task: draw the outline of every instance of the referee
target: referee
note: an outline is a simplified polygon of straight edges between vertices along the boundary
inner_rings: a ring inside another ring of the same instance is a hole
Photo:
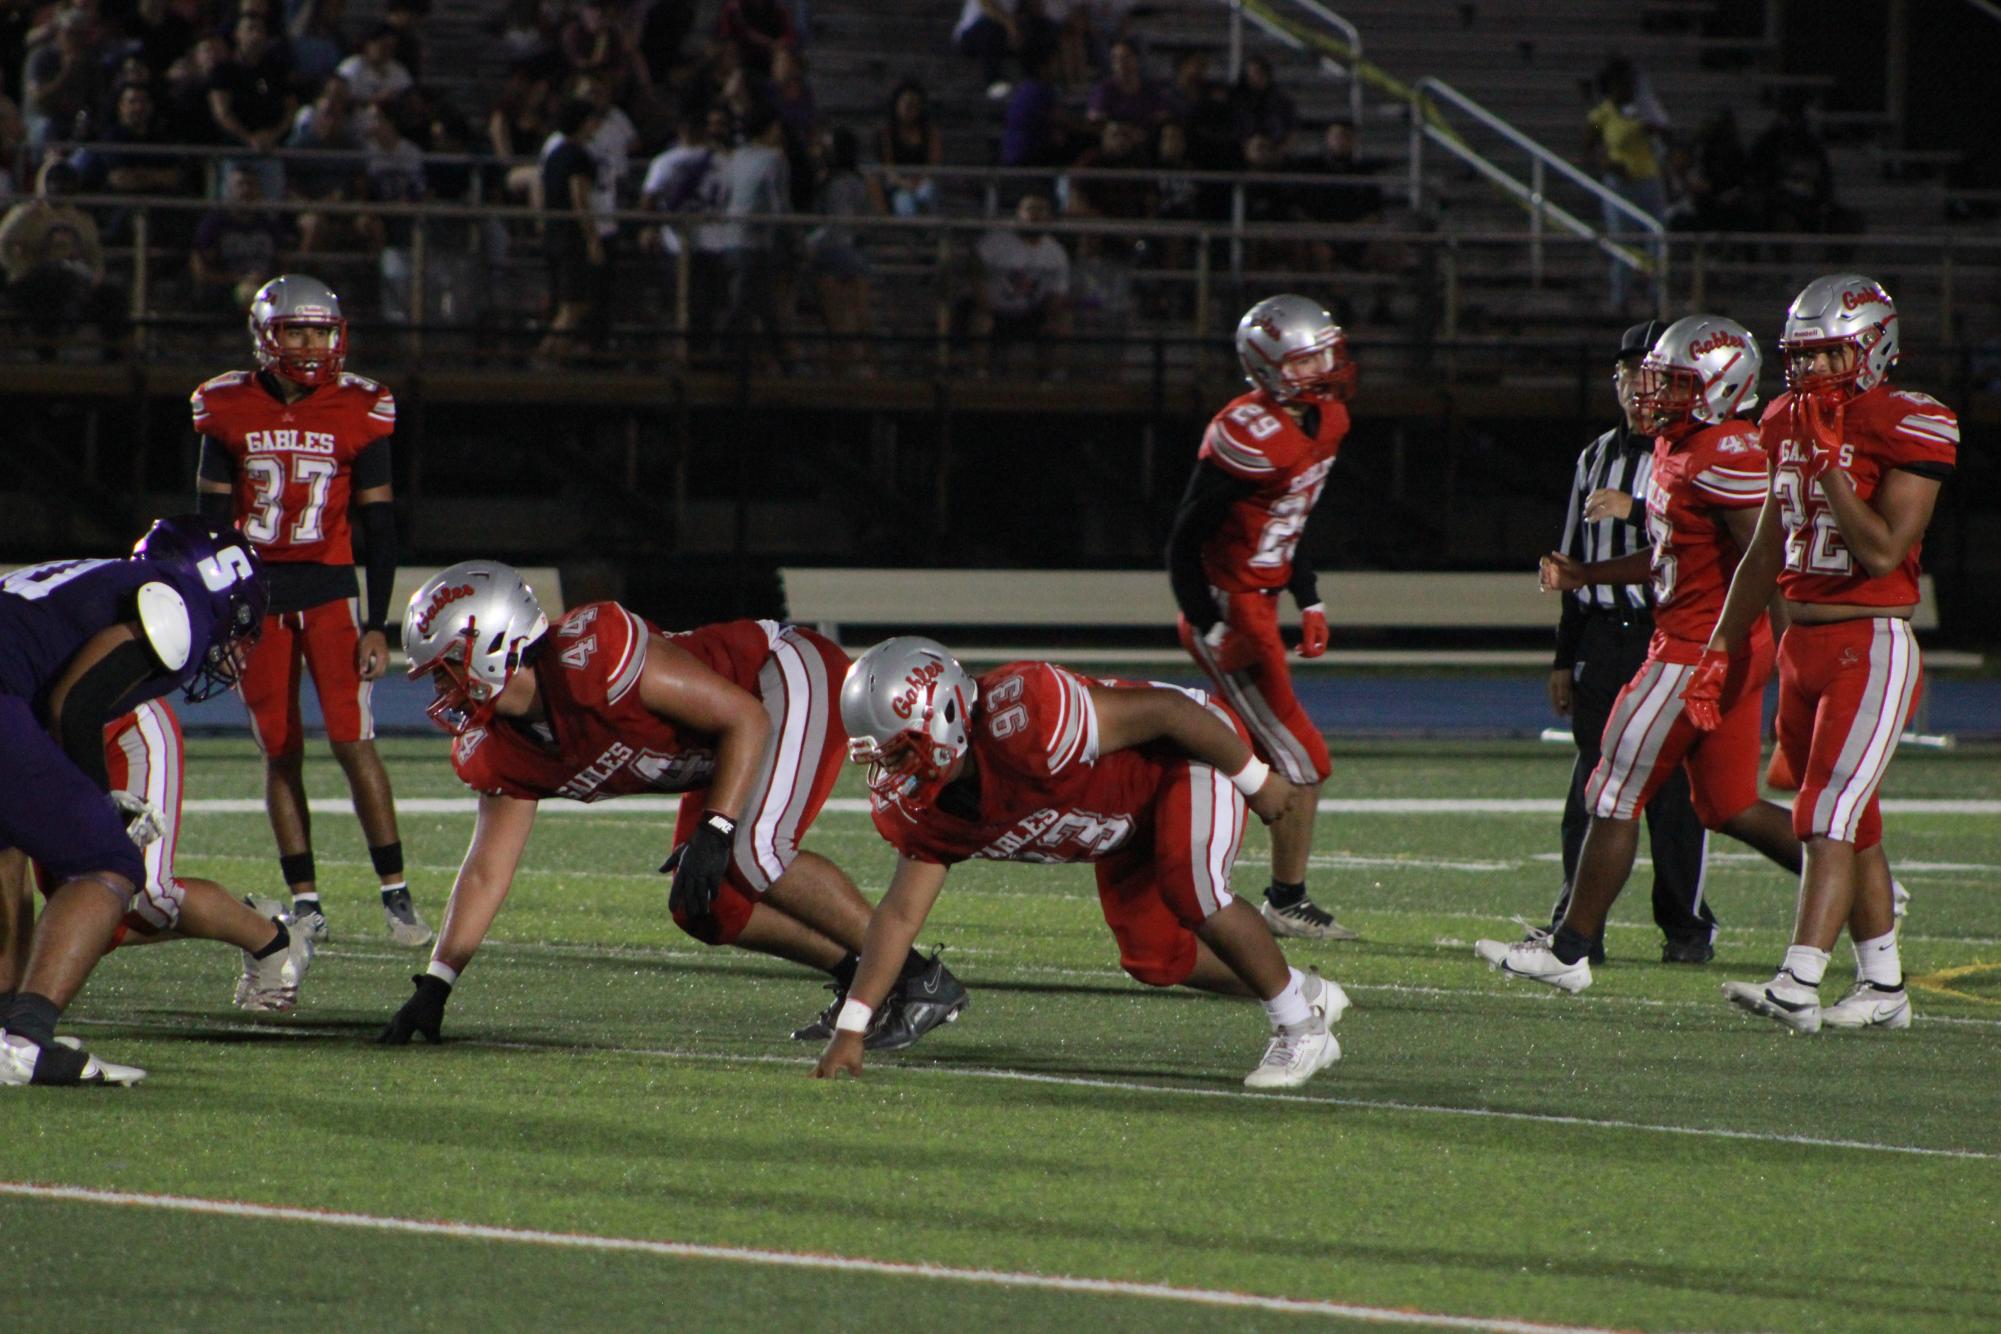
[[[1551,914],[1552,927],[1563,918],[1589,818],[1583,791],[1599,759],[1602,733],[1618,694],[1644,662],[1654,625],[1646,587],[1635,584],[1588,586],[1565,595],[1549,682],[1550,701],[1557,714],[1570,716],[1577,755],[1562,818],[1563,889]],[[1616,357],[1614,379],[1624,423],[1600,435],[1580,454],[1569,497],[1561,551],[1580,562],[1613,560],[1644,548],[1647,543],[1644,495],[1651,468],[1653,440],[1636,429],[1638,366],[1666,325],[1651,320],[1626,330]],[[1703,895],[1708,835],[1692,808],[1686,774],[1679,767],[1645,809],[1653,868],[1653,914],[1664,936],[1662,962],[1700,964],[1711,960],[1716,922]],[[1602,940],[1589,954],[1593,965],[1604,961]]]

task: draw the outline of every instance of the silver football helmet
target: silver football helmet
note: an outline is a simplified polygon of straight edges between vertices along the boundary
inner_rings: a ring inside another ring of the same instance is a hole
[[[1345,400],[1352,394],[1356,375],[1343,330],[1323,307],[1307,297],[1287,294],[1267,298],[1254,305],[1240,320],[1234,340],[1242,368],[1252,383],[1281,401],[1314,398]]]
[[[337,294],[321,280],[304,274],[286,274],[269,280],[259,288],[250,305],[248,324],[259,366],[279,376],[305,385],[319,385],[336,379],[343,368],[348,348],[348,331]],[[284,347],[281,332],[287,325],[323,328],[331,331],[326,348]]]
[[[1690,424],[1715,425],[1755,406],[1762,358],[1753,335],[1737,321],[1714,315],[1692,315],[1676,321],[1663,332],[1641,363],[1637,393],[1643,419],[1655,433],[1666,433]]]
[[[427,711],[432,720],[449,733],[462,734],[489,718],[494,700],[513,677],[525,652],[547,631],[548,621],[531,589],[514,568],[496,561],[471,559],[446,568],[420,586],[412,596],[403,619],[403,641],[412,678],[432,677],[438,695]]]
[[[1788,387],[1796,392],[1860,394],[1886,381],[1899,356],[1896,306],[1882,286],[1866,276],[1850,273],[1824,276],[1808,284],[1789,306],[1780,342]],[[1813,371],[1814,356],[1841,347],[1853,349],[1852,365],[1842,371]]]
[[[899,636],[876,645],[851,664],[841,691],[840,706],[851,761],[869,765],[868,787],[880,796],[921,808],[934,800],[954,764],[970,746],[970,715],[978,694],[977,683],[940,643],[924,637]]]

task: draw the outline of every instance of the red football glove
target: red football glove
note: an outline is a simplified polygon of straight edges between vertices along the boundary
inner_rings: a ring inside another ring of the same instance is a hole
[[[1837,468],[1845,441],[1845,400],[1814,395],[1804,395],[1794,401],[1793,438],[1809,446],[1810,456],[1806,471],[1807,480],[1816,479],[1831,468]]]
[[[1312,659],[1323,655],[1329,647],[1329,632],[1323,603],[1317,603],[1302,609],[1301,641],[1297,651],[1302,658]]]
[[[1729,665],[1729,656],[1720,650],[1705,649],[1681,694],[1685,715],[1693,726],[1704,732],[1714,731],[1722,723],[1721,696]]]

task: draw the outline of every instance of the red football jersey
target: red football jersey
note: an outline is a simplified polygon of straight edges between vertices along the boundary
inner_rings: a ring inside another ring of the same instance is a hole
[[[1293,553],[1348,430],[1350,420],[1344,404],[1331,400],[1321,402],[1317,434],[1308,436],[1292,416],[1260,390],[1237,397],[1210,421],[1198,457],[1257,486],[1255,493],[1233,504],[1226,519],[1205,543],[1202,552],[1204,568],[1212,587],[1230,592],[1248,592],[1283,588],[1291,577]]]
[[[1722,511],[1754,510],[1762,505],[1769,487],[1768,465],[1759,445],[1758,428],[1748,421],[1733,420],[1704,428],[1677,442],[1657,436],[1645,500],[1649,535],[1653,543],[1652,585],[1656,634],[1696,647],[1693,655],[1655,654],[1669,661],[1695,661],[1717,621],[1742,551],[1729,534]]]
[[[979,781],[979,818],[970,821],[934,805],[915,811],[897,801],[872,793],[872,814],[879,833],[902,853],[917,860],[948,865],[971,858],[1046,863],[1094,862],[1123,848],[1148,827],[1154,797],[1173,767],[1187,759],[1172,747],[1143,746],[1099,756],[1097,715],[1087,690],[1114,684],[1085,678],[1046,662],[1015,662],[982,675],[970,723],[970,748]],[[1193,698],[1210,703],[1200,691],[1187,691]]]
[[[664,633],[615,602],[595,602],[572,609],[551,626],[535,666],[545,713],[541,725],[525,727],[497,719],[456,739],[451,755],[460,780],[480,792],[534,800],[557,796],[586,802],[645,792],[677,793],[706,787],[715,771],[716,736],[682,728],[652,712],[641,701],[637,688],[649,635]],[[735,621],[664,636],[718,674],[756,695],[758,671],[771,652],[781,627],[769,621]]]
[[[1878,578],[1870,576],[1843,543],[1838,526],[1818,481],[1805,481],[1812,445],[1793,435],[1793,396],[1788,392],[1770,405],[1761,423],[1761,442],[1774,468],[1773,489],[1779,500],[1785,532],[1785,564],[1779,576],[1779,589],[1787,599],[1800,602],[1902,607],[1919,602],[1920,537],[1897,570]],[[1955,468],[1960,428],[1954,411],[1927,395],[1881,385],[1846,402],[1844,418],[1845,438],[1839,462],[1858,498],[1869,502],[1888,471],[1909,467],[1941,479]]]
[[[364,448],[395,430],[395,403],[388,388],[350,372],[287,405],[271,394],[250,371],[236,371],[215,377],[199,386],[190,397],[194,429],[218,442],[235,464],[235,521],[265,561],[352,565],[354,561],[349,512],[353,462]]]

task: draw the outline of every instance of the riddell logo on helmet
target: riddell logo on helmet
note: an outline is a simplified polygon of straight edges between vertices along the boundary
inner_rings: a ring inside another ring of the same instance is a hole
[[[429,603],[417,618],[416,627],[420,634],[429,634],[436,617],[451,603],[473,596],[476,590],[469,584],[443,586],[434,593]]]
[[[930,688],[943,672],[942,664],[930,663],[916,668],[907,675],[906,681],[908,688],[893,700],[891,707],[898,717],[907,720],[913,715],[921,698],[929,694]]]
[[[1747,345],[1744,339],[1725,330],[1717,330],[1707,337],[1691,342],[1688,348],[1688,356],[1695,358],[1722,348],[1730,348],[1743,349]]]
[[[1878,288],[1865,288],[1843,292],[1842,299],[1843,310],[1851,312],[1865,305],[1881,302],[1887,303],[1888,297]]]

